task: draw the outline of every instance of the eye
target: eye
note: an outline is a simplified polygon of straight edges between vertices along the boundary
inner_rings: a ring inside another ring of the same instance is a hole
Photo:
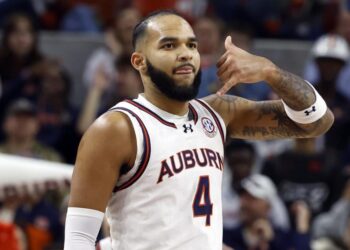
[[[167,43],[161,46],[163,47],[160,48],[168,49],[172,49],[176,46],[172,43]]]
[[[196,49],[197,47],[197,43],[193,42],[192,42],[188,44],[188,47],[192,49]]]

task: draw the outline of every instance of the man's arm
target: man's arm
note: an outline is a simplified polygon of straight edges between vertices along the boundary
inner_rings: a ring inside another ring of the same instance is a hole
[[[227,126],[228,133],[232,138],[253,139],[272,139],[295,138],[301,138],[314,137],[323,134],[329,129],[333,122],[333,116],[331,111],[327,110],[326,114],[319,120],[310,124],[300,124],[293,121],[289,118],[285,112],[282,102],[278,100],[272,101],[252,101],[239,97],[226,95],[222,96],[212,95],[203,99],[206,101],[222,116]]]
[[[223,117],[228,128],[228,132],[232,137],[254,139],[300,138],[317,136],[327,131],[333,123],[333,116],[331,111],[327,109],[322,117],[313,122],[303,124],[292,120],[285,111],[285,108],[281,100],[257,102],[234,96],[224,95],[230,88],[240,82],[253,83],[265,80],[271,87],[282,99],[289,108],[297,112],[307,109],[315,103],[316,99],[316,93],[310,85],[298,76],[280,69],[267,59],[250,54],[236,47],[231,43],[230,39],[226,39],[225,44],[226,52],[218,62],[218,76],[224,85],[217,95],[208,96],[204,99]]]
[[[78,150],[77,158],[72,178],[70,200],[67,214],[65,234],[65,250],[75,249],[76,250],[84,249],[85,250],[94,249],[96,237],[101,225],[103,214],[114,187],[119,177],[120,168],[124,163],[132,166],[135,158],[136,141],[134,132],[130,121],[124,114],[117,112],[110,112],[97,119],[87,131],[83,137]]]

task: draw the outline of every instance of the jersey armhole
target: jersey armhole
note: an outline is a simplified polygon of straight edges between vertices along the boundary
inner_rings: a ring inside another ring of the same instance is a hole
[[[132,166],[131,166],[123,171],[122,170],[116,185],[116,189],[124,184],[129,181],[136,172],[141,162],[144,151],[144,138],[141,127],[139,123],[135,117],[128,112],[124,110],[120,109],[113,109],[110,111],[119,112],[120,112],[126,115],[131,122],[135,135],[136,141],[136,145],[137,147],[135,160]]]

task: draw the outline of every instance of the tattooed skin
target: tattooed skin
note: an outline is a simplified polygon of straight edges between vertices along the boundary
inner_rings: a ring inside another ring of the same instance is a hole
[[[281,69],[278,69],[281,79],[277,81],[272,82],[269,84],[274,91],[280,96],[289,107],[295,110],[302,110],[312,105],[315,101],[315,95],[313,89],[302,79],[298,76],[288,72]]]
[[[227,126],[229,135],[234,138],[257,139],[271,139],[294,138],[303,138],[315,136],[325,132],[332,123],[332,115],[328,110],[325,116],[318,121],[311,124],[298,124],[293,121],[286,115],[282,102],[278,100],[274,101],[266,101],[256,102],[235,96],[231,96],[227,95],[223,96],[212,95],[204,99],[206,101],[223,117]]]

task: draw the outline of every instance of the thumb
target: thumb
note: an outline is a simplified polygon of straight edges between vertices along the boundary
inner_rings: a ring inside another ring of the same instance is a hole
[[[231,48],[235,47],[234,46],[232,42],[232,40],[231,36],[227,36],[225,40],[225,49],[228,50]]]

